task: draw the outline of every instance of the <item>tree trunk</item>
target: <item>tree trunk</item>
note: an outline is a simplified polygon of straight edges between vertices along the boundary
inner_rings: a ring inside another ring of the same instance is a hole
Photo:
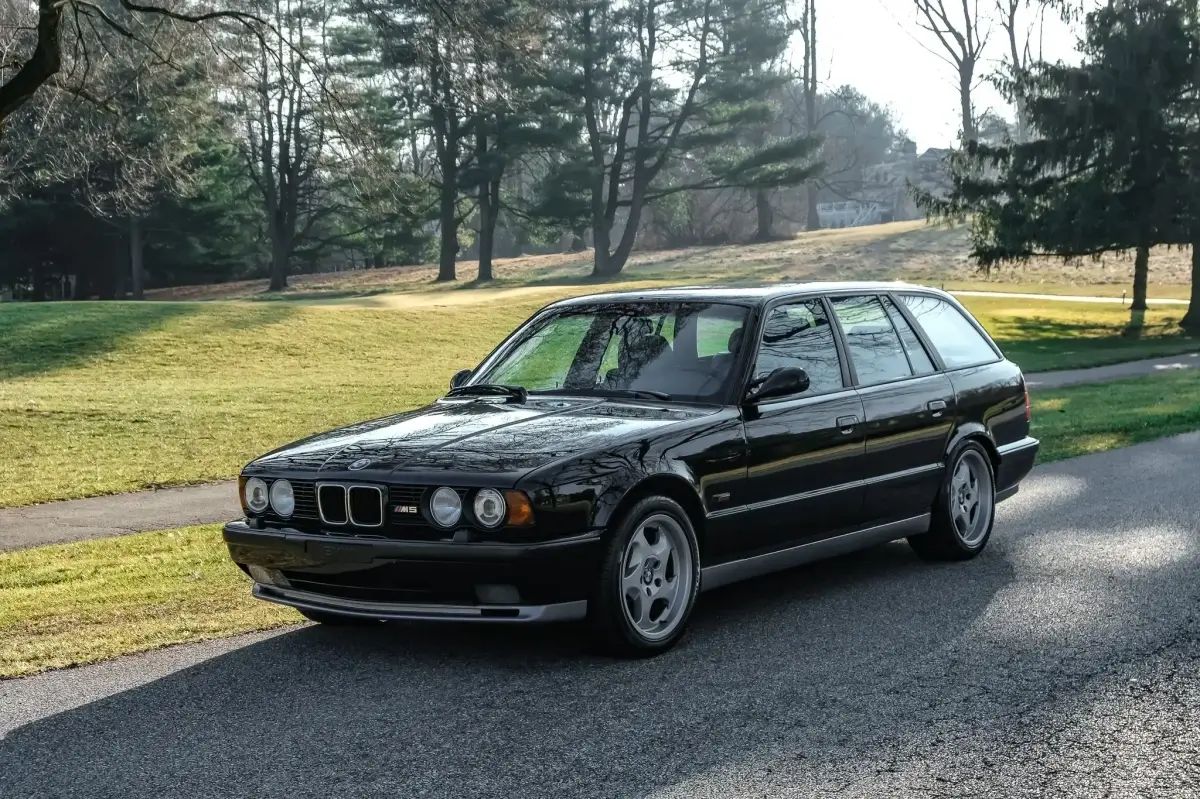
[[[639,187],[635,182],[628,212],[621,238],[616,248],[607,260],[607,271],[602,274],[606,277],[612,277],[620,274],[630,255],[637,236],[644,205],[645,186]]]
[[[486,180],[480,183],[479,194],[479,215],[480,223],[478,247],[478,282],[486,282],[493,280],[493,257],[495,232],[498,216],[498,208],[494,201],[492,181]]]
[[[960,68],[960,95],[962,134],[962,141],[964,145],[977,139],[977,132],[975,126],[971,94],[974,66],[965,62]]]
[[[120,235],[112,236],[111,243],[113,248],[110,262],[111,266],[102,285],[100,299],[105,300],[124,299],[125,287],[125,277],[127,270],[126,253],[123,246],[124,243]]]
[[[1192,243],[1191,274],[1191,282],[1190,303],[1187,312],[1181,321],[1181,327],[1193,334],[1200,334],[1200,240]]]
[[[803,67],[804,73],[804,95],[806,132],[807,136],[816,136],[818,124],[816,106],[819,87],[817,76],[817,25],[815,0],[806,0],[803,20],[805,43]],[[806,229],[811,231],[821,228],[817,206],[819,190],[815,182],[809,181],[806,185],[807,216]]]
[[[770,194],[768,190],[760,188],[756,191],[755,196],[757,223],[757,228],[755,237],[756,241],[764,242],[769,241],[773,238],[773,229],[774,214],[770,199]]]
[[[1124,332],[1125,337],[1136,338],[1141,335],[1144,324],[1144,319],[1147,308],[1147,296],[1149,245],[1139,245],[1136,251],[1133,291],[1133,299],[1130,309],[1130,321]]]
[[[457,210],[456,206],[457,190],[454,179],[447,177],[443,177],[440,193],[439,221],[440,229],[439,269],[437,282],[456,281],[456,260],[459,248]]]
[[[611,274],[610,258],[611,236],[611,222],[605,210],[604,193],[604,179],[602,174],[593,179],[593,183],[591,191],[591,205],[594,263],[592,276],[599,278],[606,277]]]
[[[820,221],[817,208],[818,202],[818,188],[814,183],[809,182],[806,187],[806,194],[807,214],[806,229],[811,231],[820,229]]]
[[[138,217],[131,215],[129,219],[129,252],[131,287],[131,293],[134,300],[144,300],[143,244],[141,221]]]
[[[593,277],[606,277],[612,274],[610,263],[610,231],[606,219],[593,225],[593,250],[594,258]]]
[[[1147,302],[1149,245],[1141,245],[1136,249],[1133,291],[1133,301],[1130,310],[1137,311],[1146,311],[1148,307]]]
[[[38,23],[36,28],[37,38],[32,52],[19,69],[0,85],[0,123],[15,112],[24,103],[44,84],[61,69],[61,24],[66,4],[49,0],[38,0]],[[4,126],[0,124],[0,136]]]
[[[288,284],[290,248],[285,231],[282,228],[281,220],[273,220],[271,227],[271,257],[269,291],[275,292],[284,290]]]
[[[478,269],[477,282],[487,282],[493,280],[493,263],[495,232],[499,210],[500,175],[486,170],[478,186],[479,237],[478,242]],[[476,161],[481,166],[495,167],[486,156],[489,151],[487,129],[478,119],[476,139]]]

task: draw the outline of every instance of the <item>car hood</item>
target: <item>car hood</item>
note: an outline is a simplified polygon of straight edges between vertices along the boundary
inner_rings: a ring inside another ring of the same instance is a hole
[[[346,472],[370,480],[401,473],[418,481],[445,479],[451,472],[459,483],[490,482],[501,476],[514,481],[529,471],[559,459],[604,448],[626,440],[647,436],[659,429],[713,414],[716,408],[657,405],[650,403],[558,397],[530,397],[524,404],[492,399],[443,399],[421,409],[337,429],[285,446],[250,463],[246,474],[264,472],[282,475]]]

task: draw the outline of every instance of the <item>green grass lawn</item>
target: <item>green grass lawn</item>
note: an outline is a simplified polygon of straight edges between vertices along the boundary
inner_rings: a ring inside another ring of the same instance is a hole
[[[292,610],[255,601],[249,595],[249,580],[233,565],[221,540],[219,526],[204,526],[2,553],[0,559],[0,679],[91,662],[168,645],[275,627],[303,620]]]
[[[413,407],[441,395],[455,370],[475,364],[511,329],[546,301],[595,289],[577,286],[504,294],[458,292],[448,305],[439,292],[377,307],[245,302],[12,304],[0,306],[0,454],[0,507],[229,478],[249,459],[288,441],[341,424]],[[1080,366],[1200,348],[1200,341],[1179,336],[1174,325],[1183,308],[1151,310],[1142,339],[1120,337],[1128,314],[1118,306],[968,297],[965,301],[1017,362],[1030,370]]]
[[[1200,371],[1189,371],[1167,375],[1035,392],[1031,398],[1033,415],[1032,434],[1043,441],[1038,461],[1044,462],[1112,449],[1179,433],[1200,429]]]
[[[218,524],[4,553],[0,557],[0,678],[20,676],[164,646],[281,626],[304,620],[294,611],[251,599],[248,580],[228,559]],[[1034,433],[1042,439],[1041,463],[1200,428],[1200,373],[1183,373],[1159,378],[1142,378],[1098,386],[1079,386],[1039,394],[1033,398]]]

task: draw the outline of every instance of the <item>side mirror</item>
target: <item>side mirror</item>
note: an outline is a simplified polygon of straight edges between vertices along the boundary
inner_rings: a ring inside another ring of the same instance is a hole
[[[472,376],[473,372],[471,369],[463,369],[458,372],[451,378],[450,385],[451,390],[455,389],[465,384],[470,377]]]
[[[780,367],[771,372],[756,386],[752,386],[746,397],[748,402],[758,402],[766,399],[803,393],[810,387],[810,379],[805,370],[798,367]]]

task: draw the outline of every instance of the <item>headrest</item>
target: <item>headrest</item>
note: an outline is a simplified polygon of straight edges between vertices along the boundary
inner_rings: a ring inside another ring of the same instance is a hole
[[[744,333],[744,327],[737,327],[729,335],[727,346],[728,352],[736,354],[740,347]]]

